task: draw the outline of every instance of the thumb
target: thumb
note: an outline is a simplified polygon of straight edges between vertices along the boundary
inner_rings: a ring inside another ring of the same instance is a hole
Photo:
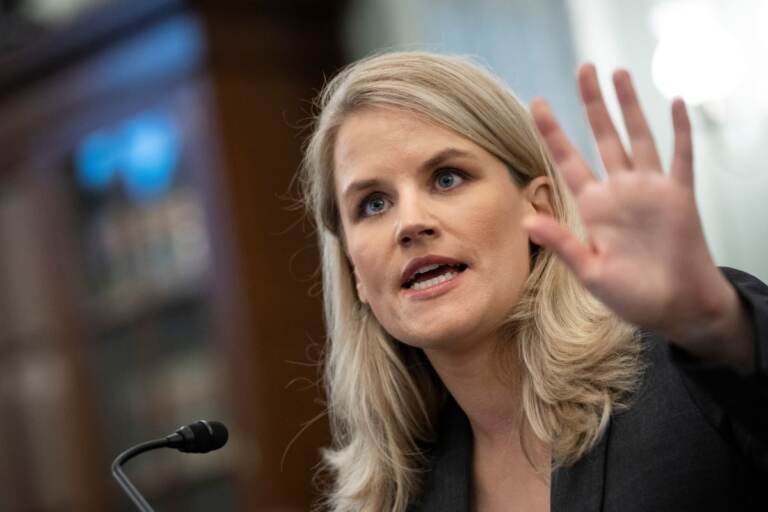
[[[534,243],[545,246],[554,253],[579,277],[587,275],[588,266],[591,261],[591,251],[574,235],[564,226],[560,224],[551,216],[539,214],[525,216],[522,223]]]

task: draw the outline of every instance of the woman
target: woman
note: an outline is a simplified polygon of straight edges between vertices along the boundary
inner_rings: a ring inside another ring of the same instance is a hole
[[[665,175],[626,71],[615,74],[615,84],[630,139],[631,153],[626,152],[608,115],[592,65],[580,69],[578,86],[609,177],[599,182],[559,128],[543,100],[534,101],[529,114],[499,80],[467,59],[408,51],[381,55],[354,63],[333,79],[320,96],[320,113],[307,148],[302,174],[306,202],[319,227],[328,340],[326,378],[334,446],[324,454],[335,481],[326,503],[334,511],[598,510],[680,510],[733,503],[757,493],[756,478],[765,478],[764,414],[740,405],[741,393],[757,393],[765,406],[765,362],[768,315],[768,290],[753,277],[715,267],[706,245],[694,201],[690,129],[683,102],[673,102],[675,152],[669,175]],[[716,377],[725,379],[709,392]]]

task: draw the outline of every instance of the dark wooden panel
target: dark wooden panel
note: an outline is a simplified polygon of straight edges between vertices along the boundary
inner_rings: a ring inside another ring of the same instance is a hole
[[[249,502],[270,509],[305,510],[316,496],[310,484],[322,447],[328,444],[327,422],[324,416],[295,439],[305,423],[322,413],[317,368],[305,364],[318,358],[323,335],[320,297],[310,295],[310,289],[320,290],[314,234],[305,229],[300,212],[289,211],[289,184],[300,163],[302,138],[300,127],[306,125],[310,101],[322,85],[323,79],[341,64],[337,27],[340,8],[272,18],[259,13],[248,14],[233,8],[203,10],[210,45],[209,53],[226,173],[224,180],[243,271],[242,285],[248,298],[246,315],[251,336],[248,344],[240,346],[240,381],[251,387],[242,390],[245,401],[250,393],[263,398],[267,410],[243,408],[245,425],[254,441],[254,464],[247,472]]]

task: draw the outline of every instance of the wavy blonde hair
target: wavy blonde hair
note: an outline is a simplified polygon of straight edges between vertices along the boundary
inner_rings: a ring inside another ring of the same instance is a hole
[[[397,52],[368,57],[345,68],[328,83],[317,100],[318,112],[299,176],[304,202],[317,224],[322,263],[323,294],[328,338],[324,371],[333,446],[324,452],[325,467],[332,472],[334,481],[324,504],[333,511],[403,511],[418,492],[426,462],[422,447],[435,438],[436,421],[446,390],[421,351],[397,341],[384,330],[368,307],[358,300],[351,265],[347,259],[333,179],[333,150],[338,129],[350,113],[374,106],[394,107],[420,115],[469,139],[506,164],[516,184],[522,188],[535,177],[545,175],[551,177],[554,217],[584,238],[572,199],[525,109],[496,76],[467,58],[419,52]],[[625,407],[641,376],[640,344],[635,330],[599,303],[549,251],[532,245],[531,271],[520,299],[512,308],[503,327],[505,341],[498,348],[503,361],[522,361],[522,369],[516,377],[522,388],[521,411],[536,436],[552,446],[554,466],[573,464],[598,441],[613,411]]]

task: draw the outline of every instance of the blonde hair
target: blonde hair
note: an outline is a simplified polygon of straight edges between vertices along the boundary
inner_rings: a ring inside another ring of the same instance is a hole
[[[381,326],[368,307],[358,301],[350,264],[346,256],[333,179],[333,152],[337,131],[349,114],[369,107],[386,106],[416,113],[469,139],[506,164],[519,187],[540,175],[551,177],[554,216],[578,235],[584,237],[571,197],[540,139],[525,108],[497,77],[467,58],[419,52],[397,52],[373,56],[350,65],[328,83],[318,99],[319,114],[307,146],[300,175],[304,202],[317,223],[322,262],[323,290],[327,335],[325,378],[333,446],[324,452],[325,463],[335,479],[325,502],[332,511],[403,511],[417,494],[427,462],[421,448],[435,437],[436,417],[447,392],[422,352],[395,340]],[[522,415],[538,438],[552,446],[555,466],[571,464],[591,449],[599,439],[612,413],[625,406],[641,375],[640,348],[634,327],[623,322],[588,293],[560,261],[547,250],[533,247],[531,271],[520,300],[513,307],[503,327],[506,341],[497,348],[505,361],[521,361]]]

